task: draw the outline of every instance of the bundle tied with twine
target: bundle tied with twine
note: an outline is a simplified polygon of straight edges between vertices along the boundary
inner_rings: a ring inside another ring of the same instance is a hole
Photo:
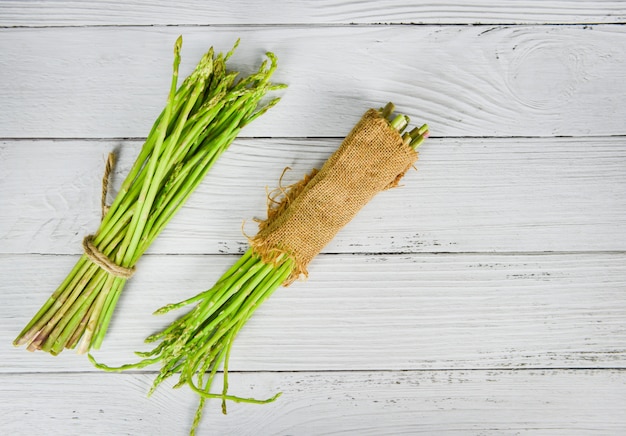
[[[17,346],[26,345],[29,351],[41,350],[56,355],[65,349],[77,348],[79,354],[99,348],[103,341],[119,298],[138,261],[199,185],[218,158],[226,151],[242,129],[276,104],[280,98],[266,99],[267,94],[286,86],[271,83],[270,79],[277,67],[277,57],[269,51],[256,72],[244,76],[226,67],[239,42],[227,53],[216,53],[212,47],[205,53],[189,76],[179,83],[182,42],[182,36],[175,41],[171,80],[165,106],[155,121],[110,208],[104,208],[109,174],[113,164],[113,157],[108,160],[103,183],[103,207],[102,220],[96,232],[83,240],[84,253],[63,281],[12,342]]]
[[[311,261],[358,212],[379,192],[396,186],[409,168],[417,161],[418,153],[406,145],[398,132],[390,128],[386,119],[377,110],[369,109],[345,139],[338,150],[330,157],[319,171],[314,170],[300,181],[284,190],[279,190],[280,201],[270,197],[267,219],[260,222],[258,234],[250,239],[252,250],[266,263],[275,263],[287,256],[294,260],[294,269],[284,284],[288,285],[299,277],[308,276],[307,266]]]

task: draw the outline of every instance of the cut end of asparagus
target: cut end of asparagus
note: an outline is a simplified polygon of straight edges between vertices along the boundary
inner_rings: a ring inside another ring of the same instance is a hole
[[[385,107],[380,110],[381,114],[383,117],[384,118],[389,118],[394,110],[395,109],[395,105],[391,102],[388,102],[385,106]]]
[[[403,142],[415,150],[420,146],[429,135],[428,125],[424,124],[420,127],[415,127],[409,132],[405,132],[410,122],[410,118],[403,114],[398,114],[394,116],[395,105],[391,102],[389,102],[384,107],[379,109],[381,116],[387,120],[391,128],[397,131],[402,137]]]
[[[29,338],[24,335],[19,335],[12,343],[13,345],[17,347],[23,346],[29,342]]]

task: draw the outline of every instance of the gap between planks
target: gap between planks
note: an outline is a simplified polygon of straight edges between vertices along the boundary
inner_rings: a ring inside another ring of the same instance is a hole
[[[488,372],[495,371],[504,373],[543,372],[554,372],[558,371],[571,372],[600,372],[605,371],[622,372],[626,372],[626,368],[613,366],[581,367],[570,367],[566,366],[556,367],[538,367],[515,368],[492,366],[494,367],[478,367],[456,368],[452,367],[413,369],[330,369],[308,370],[228,370],[229,375],[280,374],[361,374],[376,373],[389,374],[412,373],[434,373],[453,372],[457,373],[474,372]],[[44,375],[48,374],[65,375],[71,375],[76,374],[89,375],[106,373],[108,371],[99,371],[95,369],[91,371],[83,370],[39,371],[13,371],[0,373],[0,377],[8,375]],[[109,371],[108,374],[149,375],[155,375],[159,373],[159,370],[147,370],[143,369],[139,370],[130,369],[120,372]],[[219,369],[216,374],[223,374],[223,370]],[[174,374],[180,374],[179,371]]]
[[[582,250],[578,251],[436,251],[402,252],[322,252],[317,256],[351,256],[374,257],[380,256],[391,257],[412,256],[416,255],[423,256],[486,256],[486,255],[495,257],[502,256],[568,256],[587,255],[591,256],[596,255],[626,255],[626,250]],[[175,253],[145,253],[141,258],[158,257],[175,257],[182,256],[205,257],[226,257],[230,256],[239,258],[243,253],[237,252],[213,253]],[[0,254],[0,258],[5,257],[28,256],[57,257],[75,257],[79,255],[78,253],[51,253],[26,252],[19,253],[5,252]]]
[[[196,28],[244,28],[298,28],[302,29],[315,28],[343,28],[368,27],[372,28],[383,27],[452,27],[457,26],[502,28],[515,26],[517,28],[523,27],[554,26],[579,26],[584,27],[606,25],[625,25],[625,22],[617,21],[574,22],[553,23],[549,22],[533,23],[518,23],[505,21],[492,23],[469,23],[460,21],[445,23],[411,22],[351,23],[248,23],[244,24],[230,23],[208,24],[183,23],[169,24],[95,24],[73,25],[0,25],[0,29],[66,29],[111,28],[139,29],[144,28],[173,28],[177,27]]]
[[[430,135],[428,139],[447,140],[461,140],[465,139],[474,140],[553,140],[569,139],[584,140],[609,139],[625,139],[626,135],[618,134],[593,135],[592,136],[586,135],[579,136],[573,135],[558,135],[516,136],[512,135],[502,136],[444,136]],[[143,142],[148,138],[144,137],[36,137],[0,137],[0,142],[35,142],[39,141],[60,142],[113,142],[117,141],[134,142]],[[299,137],[285,136],[254,136],[238,135],[237,140],[290,141],[299,142],[312,140],[321,141],[332,141],[343,140],[344,136],[303,136]]]

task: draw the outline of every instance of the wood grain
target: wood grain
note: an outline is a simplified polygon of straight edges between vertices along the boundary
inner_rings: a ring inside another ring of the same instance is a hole
[[[334,435],[355,434],[364,435],[469,434],[616,435],[626,433],[626,418],[623,411],[626,407],[626,372],[617,370],[525,370],[519,371],[465,371],[278,373],[234,373],[229,377],[231,392],[246,396],[267,397],[280,390],[284,393],[275,403],[264,405],[230,404],[228,416],[219,413],[219,401],[209,401],[198,434],[277,435]],[[151,434],[187,435],[197,400],[187,389],[169,389],[173,383],[167,380],[149,400],[144,396],[152,381],[152,374],[99,374],[32,374],[0,375],[0,405],[5,413],[0,414],[0,427],[10,434]]]
[[[446,24],[559,23],[587,23],[626,22],[626,8],[621,1],[595,1],[487,0],[469,2],[444,0],[432,0],[426,3],[391,0],[378,1],[368,0],[339,0],[325,1],[303,0],[296,2],[285,0],[273,1],[270,7],[264,2],[245,0],[220,1],[186,0],[176,2],[135,0],[131,1],[116,0],[83,2],[74,0],[35,1],[1,0],[0,5],[3,13],[0,17],[0,26],[62,26],[111,25],[234,24],[301,24],[406,23]]]
[[[548,138],[542,139],[430,139],[422,148],[416,171],[410,171],[400,188],[380,193],[326,248],[325,253],[384,252],[409,253],[419,252],[524,251],[610,251],[626,249],[626,151],[623,138]],[[74,254],[81,252],[81,238],[97,229],[100,215],[100,182],[106,156],[110,150],[118,150],[120,159],[113,178],[113,194],[120,185],[141,145],[140,141],[17,141],[0,141],[0,186],[3,206],[0,210],[0,253]],[[266,187],[275,188],[284,167],[292,167],[283,180],[287,185],[322,164],[339,145],[339,139],[302,140],[288,139],[238,139],[211,171],[207,178],[151,248],[150,253],[194,254],[239,253],[248,247],[241,226],[246,219],[245,231],[253,235],[257,228],[251,218],[265,218]]]
[[[285,371],[518,368],[626,368],[626,301],[624,295],[626,254],[517,255],[479,254],[389,256],[327,255],[316,258],[310,266],[310,280],[280,289],[255,315],[238,337],[231,359],[231,369]],[[135,361],[132,351],[149,349],[141,341],[186,311],[159,317],[150,314],[159,307],[184,299],[210,287],[235,260],[237,256],[146,256],[139,264],[137,273],[125,290],[102,350],[95,355],[104,362],[119,364]],[[69,352],[56,357],[12,347],[10,342],[48,297],[76,260],[75,256],[0,256],[0,292],[4,302],[0,309],[0,345],[3,357],[0,372],[94,371],[86,359]]]
[[[246,128],[242,134],[249,137],[344,137],[365,110],[392,100],[416,122],[427,121],[434,136],[581,136],[624,135],[626,114],[624,76],[626,69],[626,29],[618,25],[578,26],[545,26],[479,27],[465,26],[245,27],[129,27],[0,29],[0,99],[0,135],[5,138],[113,138],[145,136],[163,106],[170,79],[171,48],[177,35],[184,34],[183,74],[188,74],[202,53],[212,44],[221,50],[228,49],[239,36],[243,41],[231,65],[248,72],[261,61],[265,50],[273,50],[280,58],[276,81],[290,84],[281,103],[261,119]]]
[[[626,231],[626,1],[504,0],[401,2],[397,0],[253,1],[0,0],[0,373],[0,434],[185,435],[188,431],[198,399],[187,389],[171,389],[172,379],[146,399],[157,368],[120,374],[99,373],[85,358],[68,351],[56,357],[12,347],[11,341],[76,262],[82,237],[98,228],[101,173],[107,152],[117,148],[121,158],[112,180],[114,195],[162,105],[169,87],[173,41],[184,35],[182,74],[188,74],[209,45],[227,51],[239,36],[242,40],[231,67],[250,73],[270,49],[280,58],[276,81],[289,84],[278,106],[247,128],[140,263],[137,274],[126,287],[98,359],[111,365],[133,361],[133,350],[147,350],[143,340],[183,312],[152,316],[153,309],[190,296],[212,285],[247,246],[241,227],[254,234],[253,217],[264,217],[266,187],[274,187],[284,167],[291,166],[285,184],[324,162],[366,109],[392,101],[416,123],[429,122],[433,137],[423,146],[417,171],[409,172],[402,187],[377,196],[310,266],[310,280],[277,290],[242,331],[232,351],[230,385],[232,394],[264,398],[283,391],[278,402],[264,406],[232,404],[226,417],[219,414],[219,401],[210,402],[199,434],[276,435],[626,435]]]

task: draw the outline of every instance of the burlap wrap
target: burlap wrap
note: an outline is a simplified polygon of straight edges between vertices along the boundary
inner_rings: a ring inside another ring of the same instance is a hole
[[[417,153],[403,143],[401,136],[389,126],[376,110],[369,109],[345,139],[340,147],[327,161],[319,172],[315,170],[299,182],[282,191],[283,197],[278,201],[270,201],[267,220],[261,222],[258,234],[250,240],[253,250],[267,263],[275,263],[280,255],[289,255],[295,260],[295,268],[286,285],[302,275],[307,275],[307,265],[359,211],[366,204],[379,192],[397,185],[404,174],[417,160]]]

